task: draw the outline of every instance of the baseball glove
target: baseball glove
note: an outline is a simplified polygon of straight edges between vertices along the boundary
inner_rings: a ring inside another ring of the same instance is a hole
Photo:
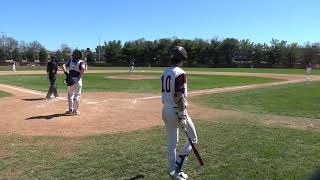
[[[66,86],[71,86],[75,84],[75,82],[72,78],[69,73],[65,72],[66,78],[64,81],[64,84],[68,85]]]

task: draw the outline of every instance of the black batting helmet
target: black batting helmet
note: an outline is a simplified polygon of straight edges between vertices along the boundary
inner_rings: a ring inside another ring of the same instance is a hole
[[[182,61],[186,61],[188,57],[187,53],[185,49],[186,48],[184,48],[180,46],[175,46],[171,51],[171,62],[174,64],[178,63]]]
[[[82,56],[82,52],[79,50],[77,49],[73,51],[72,57],[75,58],[78,54],[78,56],[81,60]]]

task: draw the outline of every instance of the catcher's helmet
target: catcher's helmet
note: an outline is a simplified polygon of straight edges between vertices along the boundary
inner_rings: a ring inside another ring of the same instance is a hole
[[[75,58],[76,58],[77,55],[80,60],[82,57],[82,52],[79,50],[77,49],[73,51],[72,57]]]
[[[186,48],[184,48],[180,46],[175,46],[171,51],[171,61],[173,64],[178,63],[182,61],[186,61],[188,57],[187,53],[185,49]]]

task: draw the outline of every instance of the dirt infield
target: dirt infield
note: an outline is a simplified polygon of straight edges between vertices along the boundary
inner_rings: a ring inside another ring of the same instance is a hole
[[[44,99],[46,93],[7,85],[0,84],[0,90],[9,92],[15,96],[0,98],[0,132],[25,135],[75,136],[103,133],[113,133],[131,131],[155,126],[164,124],[161,119],[161,103],[160,94],[134,93],[120,93],[116,92],[110,93],[84,93],[82,96],[80,109],[82,114],[78,116],[66,116],[64,113],[67,108],[66,94],[61,94],[60,98],[49,100]],[[226,92],[227,91],[237,91],[243,89],[261,88],[288,83],[295,83],[304,81],[305,76],[301,75],[261,74],[255,74],[255,76],[285,79],[290,80],[279,83],[269,83],[265,84],[213,89],[190,92],[191,95]],[[189,111],[193,118],[202,119],[218,119],[225,116],[238,116],[239,112],[210,109],[190,103]],[[43,74],[43,72],[38,72],[23,71],[14,73],[10,72],[0,72],[0,75],[15,74]],[[234,75],[252,75],[252,73],[214,73],[208,72],[205,74]],[[304,127],[318,127],[318,124],[309,123],[300,125]],[[103,73],[118,72],[120,71],[89,71],[89,73]],[[276,121],[285,125],[292,126],[286,121]],[[204,72],[192,72],[198,74],[204,74]],[[313,80],[319,80],[319,77],[313,77]],[[277,123],[272,121],[264,121],[267,123]]]

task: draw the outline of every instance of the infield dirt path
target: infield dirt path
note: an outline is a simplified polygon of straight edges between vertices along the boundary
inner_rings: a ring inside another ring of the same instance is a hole
[[[1,84],[0,85],[0,90],[8,92],[15,96],[0,98],[0,131],[3,133],[8,133],[26,135],[75,136],[103,133],[103,134],[131,131],[151,127],[163,124],[161,117],[161,101],[160,94],[134,93],[121,93],[117,92],[107,93],[92,93],[84,92],[81,98],[81,115],[77,116],[66,116],[64,113],[67,107],[66,94],[61,94],[60,98],[49,100],[44,99],[46,94],[42,92]],[[238,76],[252,76],[276,78],[288,80],[280,82],[255,85],[250,85],[235,87],[218,88],[214,89],[194,91],[189,93],[191,96],[202,94],[218,93],[230,91],[236,91],[244,89],[262,88],[272,86],[284,84],[301,82],[305,80],[305,75],[270,74],[244,73],[200,72],[187,72],[190,74],[231,75]],[[191,103],[189,109],[191,116],[198,119],[208,119],[212,120],[224,117],[247,115],[243,113],[231,111],[210,109]],[[294,118],[289,121],[282,120],[281,116],[272,116],[271,120],[265,116],[257,118],[265,123],[272,124],[278,124],[291,127],[298,126],[304,128],[319,128],[319,124],[310,120],[302,121],[306,123],[299,123],[291,124],[288,122],[301,122]],[[45,74],[41,71],[27,71],[9,72],[1,71],[0,75],[27,74]],[[88,71],[88,73],[101,73],[128,72],[126,71],[116,71],[100,70],[98,71]],[[312,80],[320,80],[319,76],[313,76]]]

